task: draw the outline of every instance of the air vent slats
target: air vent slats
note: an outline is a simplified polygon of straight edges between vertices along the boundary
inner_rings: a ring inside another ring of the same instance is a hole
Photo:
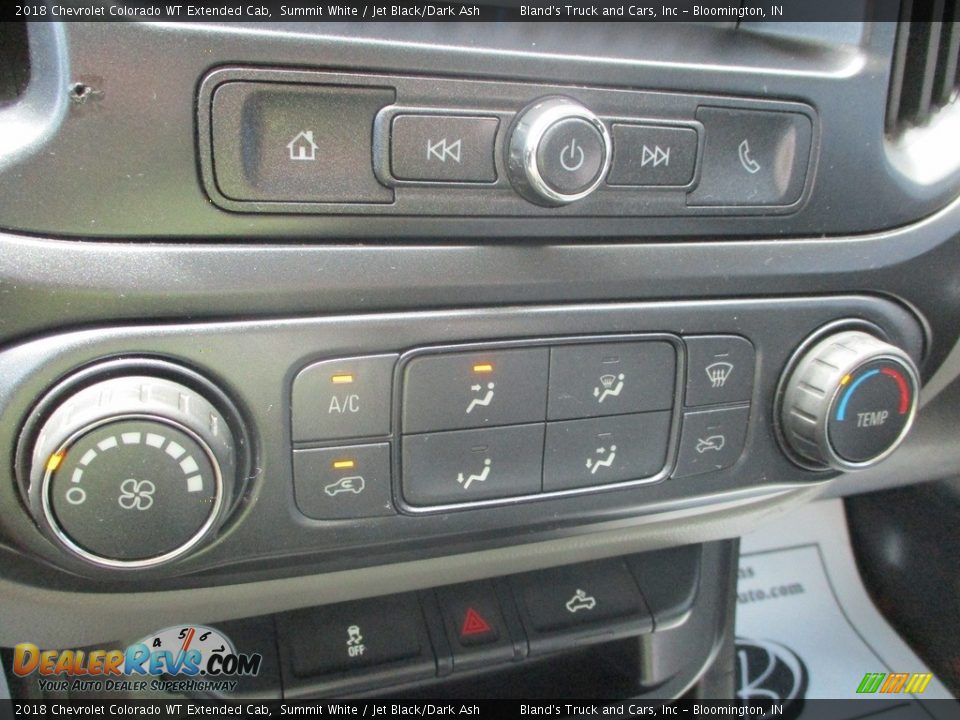
[[[941,35],[941,42],[940,55],[944,58],[943,62],[938,68],[934,84],[935,88],[934,103],[942,106],[948,103],[960,80],[958,76],[958,69],[960,58],[960,24],[954,14],[956,7],[949,7],[950,22],[945,18]]]
[[[888,103],[887,132],[895,133],[913,125],[922,125],[940,108],[953,100],[960,77],[958,70],[958,59],[960,55],[960,0],[935,0],[928,2],[917,0],[904,0],[901,5],[901,15],[894,52]]]

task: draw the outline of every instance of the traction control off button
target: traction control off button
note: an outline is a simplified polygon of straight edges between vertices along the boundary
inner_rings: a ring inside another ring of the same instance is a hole
[[[301,678],[350,671],[402,661],[414,662],[425,655],[423,620],[415,595],[404,594],[295,611],[278,616],[278,624],[282,645],[290,655],[292,673]]]

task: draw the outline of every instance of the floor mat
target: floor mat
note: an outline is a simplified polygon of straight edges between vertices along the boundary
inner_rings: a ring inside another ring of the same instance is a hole
[[[880,615],[862,585],[849,542],[842,500],[816,502],[766,525],[742,539],[739,569],[737,617],[737,655],[738,693],[742,699],[767,700],[776,699],[854,698],[906,702],[952,698],[947,690]],[[854,702],[839,717],[862,717],[867,706]],[[885,702],[878,707],[885,715],[894,708]],[[932,702],[929,714],[934,717],[940,714]]]

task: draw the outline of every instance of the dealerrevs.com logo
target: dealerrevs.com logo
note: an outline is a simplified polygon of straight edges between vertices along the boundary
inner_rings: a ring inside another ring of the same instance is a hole
[[[22,643],[15,646],[13,668],[16,676],[25,677],[36,674],[41,691],[103,692],[157,690],[168,692],[204,691],[209,692],[229,692],[235,689],[238,677],[258,675],[263,657],[257,653],[248,654],[238,653],[230,639],[218,630],[203,626],[189,625],[168,627],[133,644],[124,649],[64,650],[41,650],[33,643]]]

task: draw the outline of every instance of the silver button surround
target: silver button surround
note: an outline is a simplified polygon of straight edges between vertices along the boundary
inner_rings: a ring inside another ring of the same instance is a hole
[[[612,138],[605,124],[597,115],[575,100],[561,96],[552,96],[540,99],[521,112],[511,132],[508,150],[508,174],[517,192],[530,201],[540,205],[553,206],[565,205],[587,197],[601,185],[606,177],[612,163]],[[604,155],[600,171],[592,183],[582,191],[570,194],[557,191],[544,180],[537,161],[538,150],[547,131],[558,122],[569,119],[581,119],[592,125],[599,133],[602,139]]]

